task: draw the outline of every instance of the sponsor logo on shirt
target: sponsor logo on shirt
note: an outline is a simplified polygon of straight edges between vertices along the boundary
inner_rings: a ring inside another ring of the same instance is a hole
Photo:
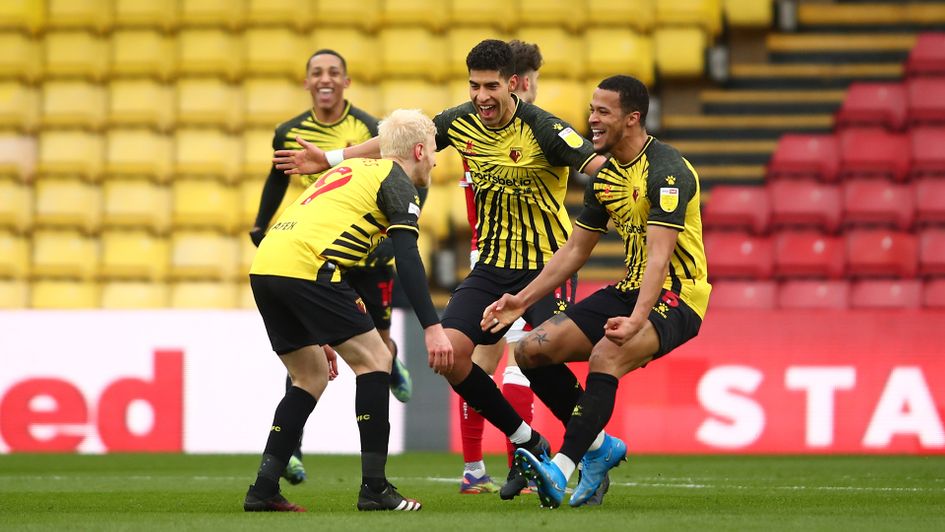
[[[670,212],[674,212],[678,205],[678,201],[679,189],[674,187],[660,187],[660,206],[663,211],[668,213]]]
[[[561,130],[557,135],[564,140],[568,146],[575,149],[580,148],[583,144],[584,139],[576,132],[572,128],[568,127]]]

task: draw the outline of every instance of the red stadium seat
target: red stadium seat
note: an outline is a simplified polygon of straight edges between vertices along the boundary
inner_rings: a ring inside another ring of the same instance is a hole
[[[919,249],[918,253],[919,267],[919,274],[926,276],[945,276],[945,229],[941,228],[933,228],[922,231],[919,235]]]
[[[805,277],[840,278],[844,275],[845,257],[845,251],[842,239],[838,237],[825,236],[815,231],[788,231],[777,234],[774,238],[774,274],[779,277]]]
[[[918,126],[910,130],[911,148],[911,176],[918,177],[930,175],[945,176],[945,152],[942,148],[945,144],[945,127]]]
[[[916,221],[919,226],[933,224],[945,224],[945,180],[941,179],[924,179],[918,181],[914,184],[916,213]]]
[[[850,299],[850,286],[846,280],[833,280],[829,281],[813,280],[795,280],[784,282],[779,289],[778,304],[781,309],[845,309],[849,307]]]
[[[776,181],[767,185],[771,212],[771,227],[813,227],[833,233],[840,227],[841,211],[841,203],[839,187],[810,181]]]
[[[836,116],[836,126],[841,127],[868,127],[875,126],[898,131],[904,129],[906,122],[906,94],[905,87],[900,83],[864,82],[855,82],[850,85],[843,103]]]
[[[747,281],[728,280],[713,283],[710,306],[714,309],[747,309],[766,310],[775,308],[777,289],[776,283],[772,281]]]
[[[917,243],[915,235],[908,233],[878,229],[859,229],[849,231],[846,235],[847,272],[852,276],[893,277],[911,278],[915,276],[917,271]]]
[[[714,279],[729,278],[766,279],[771,277],[773,266],[772,244],[769,238],[753,236],[746,233],[714,232],[706,234],[704,238],[705,249],[708,262],[711,266],[710,274]]]
[[[768,197],[765,188],[758,186],[731,186],[719,185],[712,188],[709,199],[703,209],[702,216],[704,227],[708,229],[733,229],[748,230],[756,234],[764,233],[767,229],[770,215]]]
[[[839,151],[836,137],[831,134],[785,134],[780,139],[767,168],[767,178],[814,178],[829,182],[835,181],[838,175],[839,161]]]
[[[945,124],[945,78],[918,78],[907,81],[907,119],[911,126],[926,124]]]
[[[915,212],[913,191],[909,185],[893,183],[883,179],[858,179],[845,182],[842,186],[843,196],[843,222],[845,226],[858,225],[880,225],[905,230],[911,228]]]
[[[877,308],[910,309],[918,308],[922,302],[922,289],[921,282],[917,280],[864,280],[853,283],[851,290],[851,308]]]
[[[910,53],[906,63],[906,71],[909,76],[945,76],[945,33],[924,33],[918,36],[916,43]]]
[[[945,309],[945,279],[934,279],[926,282],[924,287],[923,294],[924,297],[923,302],[924,306],[928,308]]]
[[[909,168],[909,138],[904,134],[889,133],[881,130],[869,129],[849,129],[840,133],[840,174],[841,178],[858,177],[886,177],[901,181],[907,179]]]

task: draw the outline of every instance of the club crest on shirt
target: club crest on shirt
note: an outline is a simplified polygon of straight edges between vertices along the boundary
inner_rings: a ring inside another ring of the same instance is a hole
[[[583,144],[583,137],[582,137],[570,127],[562,129],[557,135],[564,140],[568,146],[575,149],[580,148]]]
[[[516,163],[521,159],[522,155],[522,149],[519,147],[512,147],[509,152],[509,156],[512,161]]]
[[[474,144],[472,140],[467,140],[465,147],[465,149],[463,150],[466,155],[475,155],[474,146]]]
[[[676,177],[671,175],[665,178],[668,185],[675,185],[676,179]]]
[[[668,213],[670,212],[674,212],[678,205],[678,201],[679,189],[674,187],[662,187],[660,190],[660,206],[663,211]]]
[[[632,195],[634,202],[636,202],[639,196],[640,187],[634,186]]]

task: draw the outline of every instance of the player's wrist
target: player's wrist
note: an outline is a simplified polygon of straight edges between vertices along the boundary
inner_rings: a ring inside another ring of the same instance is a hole
[[[325,152],[326,159],[330,167],[334,167],[341,163],[344,159],[344,148],[333,150]]]

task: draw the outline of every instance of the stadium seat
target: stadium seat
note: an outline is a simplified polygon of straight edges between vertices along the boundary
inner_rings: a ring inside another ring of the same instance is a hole
[[[517,32],[516,38],[525,42],[538,44],[543,58],[543,64],[540,70],[542,83],[547,78],[565,78],[575,80],[583,79],[585,72],[585,53],[583,39],[577,38],[570,34],[562,27],[524,27]],[[541,82],[538,89],[542,89]]]
[[[101,135],[71,130],[43,131],[39,136],[39,149],[38,172],[44,175],[52,175],[79,176],[91,180],[96,180],[101,176],[104,165],[104,140]]]
[[[242,282],[238,284],[238,299],[237,308],[251,310],[257,310],[257,307],[249,282]]]
[[[142,281],[113,281],[103,283],[101,295],[101,308],[117,310],[142,309],[159,309],[169,307],[169,292],[166,284]]]
[[[102,253],[101,276],[108,280],[140,280],[159,281],[165,279],[168,271],[169,263],[169,248],[167,239],[156,237],[146,230],[109,230],[102,233],[101,237]]]
[[[785,178],[813,178],[828,182],[832,182],[837,179],[839,166],[839,149],[836,137],[831,134],[784,134],[779,140],[776,148],[767,167],[766,174],[768,179]]]
[[[932,279],[926,282],[923,289],[923,305],[928,308],[941,309],[945,309],[945,279],[940,278],[938,279]]]
[[[238,221],[239,212],[236,192],[231,186],[212,180],[176,179],[172,185],[172,222],[174,227],[197,228],[210,228],[228,232],[234,230]]]
[[[229,309],[236,308],[239,296],[236,284],[228,282],[219,282],[198,281],[194,282],[181,282],[170,284],[170,307],[176,309]]]
[[[519,26],[523,27],[532,26],[547,26],[552,27],[557,26],[565,28],[572,32],[581,31],[586,23],[587,11],[585,0],[519,0]]]
[[[312,33],[309,39],[309,48],[313,51],[326,48],[340,51],[344,57],[348,68],[348,77],[360,83],[377,81],[381,76],[381,53],[379,49],[378,39],[372,35],[366,34],[354,28],[337,27],[331,26],[324,27],[320,26],[318,30]],[[340,5],[344,3],[333,0],[329,0]],[[299,66],[307,66],[303,64]]]
[[[921,282],[917,280],[863,280],[854,282],[851,288],[851,308],[858,309],[916,309],[922,305],[922,289]]]
[[[945,76],[945,32],[934,33],[919,34],[915,45],[910,52],[906,64],[906,73],[910,76]]]
[[[845,251],[843,239],[837,237],[827,236],[814,231],[785,231],[777,234],[774,238],[774,272],[776,276],[784,278],[814,277],[835,279],[844,276]]]
[[[163,131],[167,131],[174,125],[174,92],[171,86],[148,80],[116,80],[109,83],[108,114],[107,120],[110,127],[121,126],[144,126],[153,128]]]
[[[379,112],[381,107],[380,92],[379,88],[375,85],[353,81],[345,91],[345,98],[355,106],[379,119],[383,118]],[[310,106],[310,99],[308,103]]]
[[[656,0],[656,23],[658,27],[698,25],[703,28],[710,37],[718,36],[722,29],[722,9],[719,0]]]
[[[238,238],[240,260],[238,274],[243,279],[247,279],[256,254],[257,248],[249,238]]]
[[[36,309],[92,309],[99,308],[101,299],[100,286],[94,283],[63,280],[46,280],[32,283],[29,296],[29,307]]]
[[[42,78],[43,72],[43,42],[23,34],[11,32],[0,32],[0,49],[4,50],[4,54],[0,54],[0,77],[18,79],[29,82],[35,82]],[[7,4],[0,1],[0,6]]]
[[[242,136],[242,148],[243,158],[240,172],[243,179],[260,180],[268,174],[272,166],[271,162],[273,155],[272,143],[274,133],[272,128],[259,127],[244,130]]]
[[[461,193],[457,191],[458,185],[454,183],[434,183],[429,188],[427,199],[422,209],[418,224],[422,231],[432,236],[434,241],[438,241],[449,233],[449,208],[451,204],[451,195]]]
[[[11,233],[6,231],[0,231],[0,278],[5,278],[24,279],[29,276],[31,263],[30,254],[31,241],[28,237]]]
[[[371,32],[377,29],[381,22],[381,0],[360,0],[356,2],[340,2],[336,0],[314,0],[314,6],[313,19],[318,22],[319,27],[357,27],[364,31]],[[348,48],[339,45],[338,49],[345,49],[347,54]]]
[[[839,186],[804,180],[791,181],[782,180],[770,183],[766,186],[768,194],[771,213],[770,223],[772,227],[793,227],[816,228],[832,233],[839,230],[842,212]]]
[[[296,0],[246,0],[246,24],[250,26],[279,27],[290,27],[297,30],[304,30],[310,27],[315,21],[312,15],[312,0],[306,0],[300,1]]]
[[[116,180],[107,180],[103,185],[104,209],[103,221],[106,227],[117,228],[143,228],[158,234],[164,234],[170,228],[170,194],[167,188],[149,181],[135,180]]]
[[[380,115],[385,116],[394,110],[400,108],[417,108],[422,110],[426,115],[431,117],[445,109],[451,104],[448,99],[447,90],[442,84],[431,83],[420,80],[413,79],[411,80],[397,80],[385,81],[380,84],[380,90],[381,104]]]
[[[777,284],[772,281],[754,281],[724,280],[713,282],[711,298],[712,309],[738,309],[769,310],[776,307]]]
[[[945,127],[916,126],[910,130],[911,150],[911,158],[910,173],[913,178],[928,176],[945,177],[945,151],[941,150],[945,143]]]
[[[30,181],[36,173],[38,152],[36,138],[7,133],[0,133],[0,178],[14,178],[24,182]]]
[[[925,125],[945,125],[945,77],[941,78],[917,78],[906,81],[908,102],[907,116],[910,126]]]
[[[101,225],[102,215],[102,196],[100,187],[77,179],[56,179],[42,178],[36,184],[36,202],[35,223],[36,227],[59,228],[76,228],[88,234],[96,232]]]
[[[445,26],[449,21],[449,13],[450,7],[448,3],[442,0],[398,0],[394,2],[389,1],[383,2],[381,21],[384,27],[393,26],[423,27],[438,33],[442,31]]]
[[[773,18],[773,3],[769,2],[753,0],[722,0],[724,17],[728,24],[737,28],[770,28]]]
[[[217,76],[232,80],[238,79],[242,71],[242,55],[239,51],[239,42],[232,35],[221,29],[192,29],[180,31],[177,38],[177,47],[178,67],[180,75],[205,76]]]
[[[466,80],[468,72],[465,59],[471,49],[485,38],[494,38],[508,41],[508,35],[500,33],[492,27],[484,25],[473,26],[467,25],[453,28],[444,35],[444,44],[447,54],[445,68],[451,78]],[[540,49],[544,52],[544,48]]]
[[[917,271],[917,242],[914,234],[880,229],[856,229],[845,233],[848,274],[854,277],[896,277],[911,278],[915,276]]]
[[[185,27],[223,27],[232,30],[241,28],[245,21],[246,14],[244,1],[220,0],[180,0],[179,14],[180,18],[180,24]],[[299,7],[304,10],[304,5]]]
[[[270,141],[268,145],[271,149],[271,138],[274,128],[279,124],[286,121],[311,108],[311,95],[297,82],[292,82],[287,79],[255,78],[246,80],[243,85],[243,101],[245,118],[247,126],[266,126],[269,130]],[[299,71],[301,77],[301,65],[296,65]]]
[[[196,126],[217,127],[232,131],[238,130],[242,125],[242,106],[239,89],[219,79],[184,79],[177,82],[177,96],[176,100],[177,114],[177,123],[181,126]]]
[[[54,30],[80,29],[103,33],[111,29],[114,21],[113,0],[48,0],[46,18],[48,28]]]
[[[443,39],[420,27],[383,28],[379,33],[378,42],[380,56],[381,74],[386,78],[422,78],[434,81],[440,81],[447,78],[445,61],[446,57]]]
[[[239,151],[239,138],[224,133],[215,129],[199,128],[180,128],[175,131],[175,175],[180,176],[196,176],[221,178],[229,182],[234,181],[239,174],[242,158]]]
[[[239,226],[244,227],[251,228],[258,212],[264,181],[262,173],[258,173],[254,178],[245,180],[240,183],[238,191],[239,211]]]
[[[850,302],[850,284],[845,280],[791,280],[781,284],[778,295],[778,306],[782,309],[820,309],[841,310],[848,309]],[[713,296],[715,291],[713,286]]]
[[[104,38],[98,37],[90,33],[79,31],[48,32],[44,39],[45,58],[44,65],[46,78],[72,78],[77,77],[100,81],[104,79],[108,72],[109,54],[109,41]]]
[[[92,279],[99,273],[99,240],[82,236],[78,230],[61,231],[45,230],[34,231],[33,238],[32,273],[34,277],[66,278],[87,281]]]
[[[712,266],[710,272],[713,279],[740,278],[763,280],[770,278],[773,270],[773,249],[771,240],[766,237],[754,236],[746,233],[724,232],[705,233],[704,242],[707,259]]]
[[[703,29],[695,26],[688,27],[660,27],[653,32],[653,41],[656,69],[661,76],[669,78],[675,77],[696,78],[702,78],[705,68],[705,59],[706,37]]]
[[[945,225],[945,180],[937,179],[923,179],[918,181],[914,185],[915,195],[916,221],[919,226],[930,225]]]
[[[505,0],[479,0],[475,2],[470,2],[466,0],[449,0],[450,10],[450,33],[464,26],[490,26],[502,32],[511,30],[518,27],[519,14],[516,3]],[[485,36],[489,35],[488,29],[481,34]]]
[[[238,250],[236,241],[234,237],[221,235],[212,231],[176,231],[171,238],[171,278],[177,280],[233,280],[238,272]]]
[[[0,28],[5,30],[11,29],[33,34],[39,33],[45,27],[47,15],[46,2],[33,0],[34,1],[10,1],[0,2]]]
[[[883,179],[853,179],[843,183],[843,225],[848,226],[885,226],[906,230],[911,227],[915,217],[914,194],[911,186],[903,184],[896,184]]]
[[[628,25],[640,33],[647,33],[655,26],[655,0],[586,0],[588,15],[588,23],[597,26],[621,26]]]
[[[29,285],[27,281],[22,280],[0,279],[0,309],[19,309],[26,308],[29,303]]]
[[[641,35],[629,29],[617,28],[600,28],[585,34],[586,51],[587,55],[586,70],[587,77],[598,81],[617,72],[634,76],[648,86],[652,86],[654,79],[654,57],[652,41],[645,35]]]
[[[918,260],[919,274],[925,276],[945,276],[945,228],[930,228],[920,232],[918,236]]]
[[[590,100],[590,94],[586,93],[581,83],[574,80],[546,78],[542,75],[538,84],[537,102],[541,107],[570,124],[579,131],[583,131],[587,126],[588,109]]]
[[[18,232],[26,232],[32,227],[34,215],[34,188],[8,179],[0,179],[0,227],[12,229]]]
[[[243,52],[245,56],[245,68],[247,76],[286,76],[292,79],[298,88],[297,80],[304,77],[306,70],[300,58],[305,52],[307,45],[304,41],[303,37],[289,29],[283,28],[255,28],[245,31],[242,37]]]
[[[905,87],[902,83],[874,82],[854,82],[850,86],[835,119],[837,127],[881,127],[891,130],[900,131],[906,126],[906,92]]]
[[[106,155],[105,172],[109,177],[134,176],[140,176],[154,179],[160,182],[166,182],[171,174],[173,159],[173,153],[170,137],[147,129],[137,128],[133,129],[110,129],[106,137]]]
[[[115,23],[117,27],[134,28],[154,28],[162,31],[169,32],[177,28],[179,23],[179,7],[177,2],[169,2],[165,0],[115,0]]]
[[[451,184],[457,187],[464,173],[464,168],[462,159],[458,151],[454,149],[446,149],[436,153],[436,166],[431,173],[433,183]],[[462,195],[463,193],[459,191],[453,191],[457,194]],[[465,213],[465,209],[461,212]]]
[[[908,176],[910,144],[908,136],[874,129],[849,129],[841,132],[839,136],[840,156],[840,176],[844,178],[859,177],[884,177],[903,182]]]
[[[49,81],[44,84],[42,90],[42,116],[41,123],[44,128],[67,128],[72,127],[99,130],[105,126],[106,112],[106,92],[103,86],[82,81]]]
[[[11,81],[0,82],[0,126],[4,129],[10,129],[26,133],[34,132],[39,124],[40,110],[40,99],[38,90],[25,84]]]
[[[753,186],[717,185],[712,188],[709,196],[702,210],[702,219],[705,229],[731,229],[748,230],[755,234],[761,234],[767,231],[770,215],[770,210],[768,196],[766,189],[760,186]]]
[[[122,30],[114,32],[112,36],[111,59],[111,77],[142,77],[153,78],[165,81],[171,79],[176,72],[174,40],[154,30]]]

